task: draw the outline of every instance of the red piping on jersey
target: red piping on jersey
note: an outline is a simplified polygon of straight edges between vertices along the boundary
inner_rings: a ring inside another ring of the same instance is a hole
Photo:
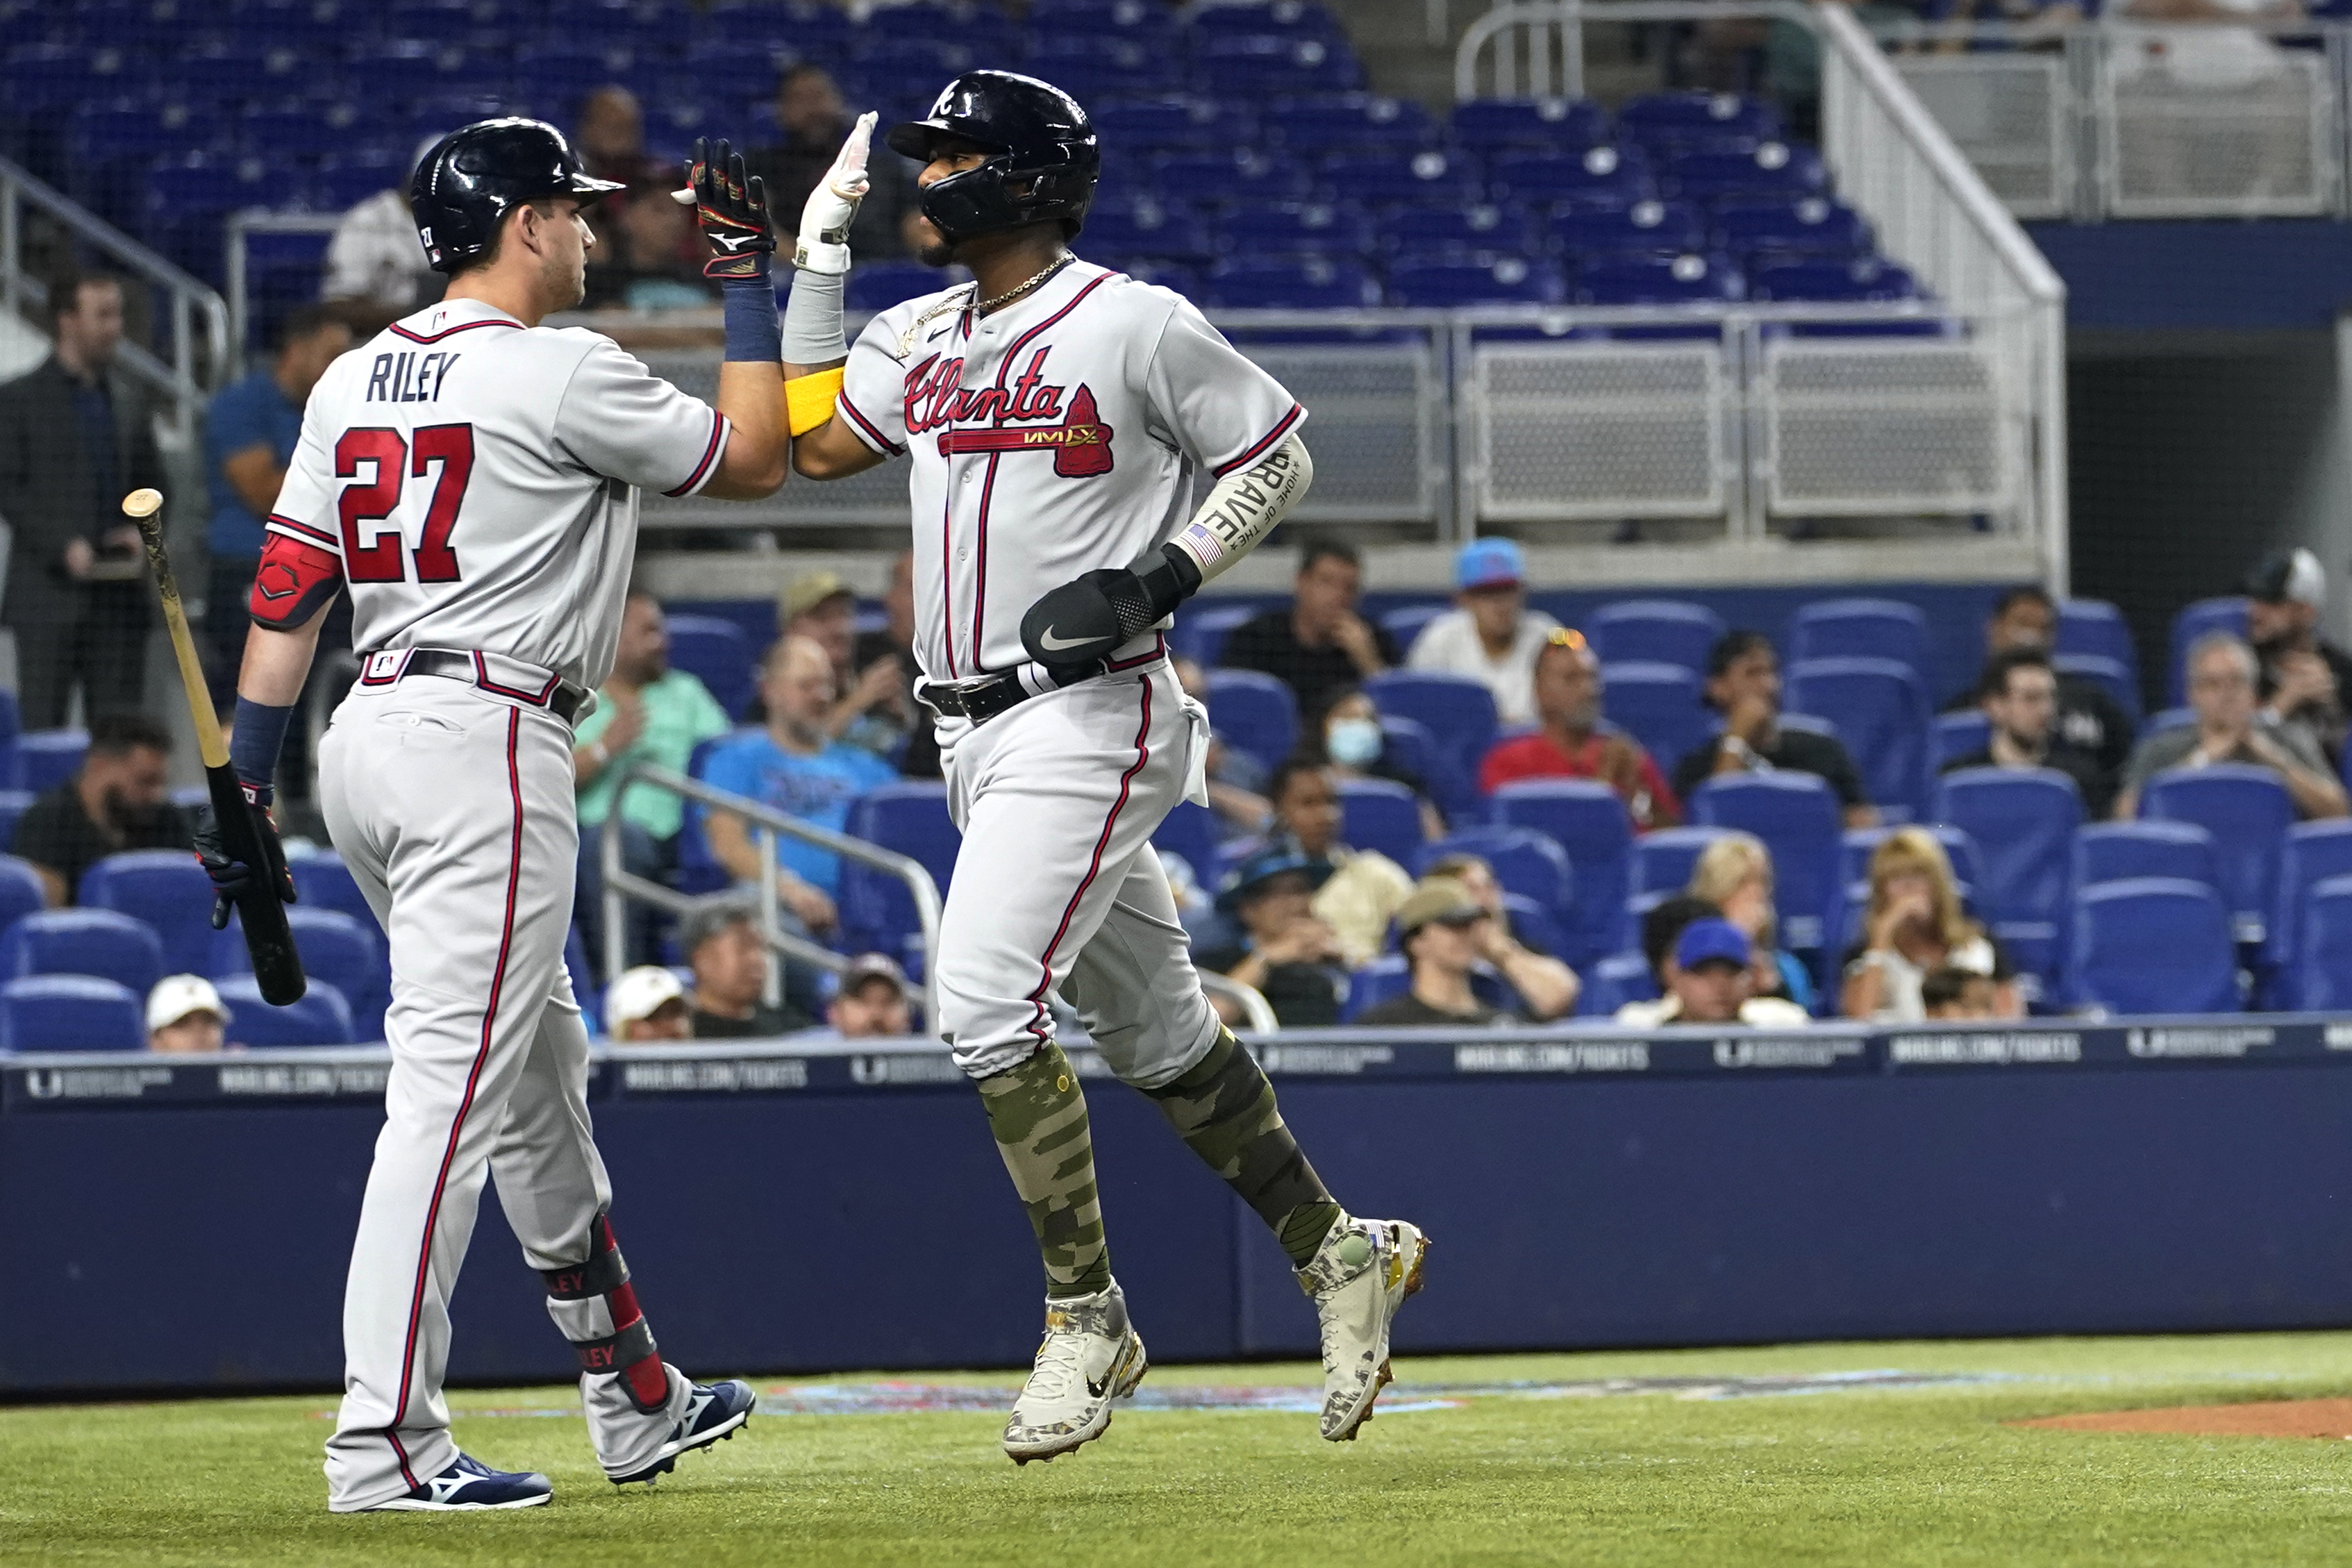
[[[307,523],[272,512],[266,518],[266,522],[278,524],[293,531],[315,542],[333,549],[340,554],[341,540],[334,534]]]
[[[1289,411],[1265,437],[1241,455],[1216,468],[1212,471],[1219,478],[1253,461],[1279,440],[1303,416],[1304,410],[1300,405],[1294,403]]]
[[[839,408],[849,415],[852,421],[886,451],[892,454],[903,453],[907,447],[892,441],[848,399],[845,392],[837,399]]]
[[[941,585],[942,596],[942,634],[951,679],[961,679],[955,654],[955,631],[952,608],[953,571],[952,563],[952,521],[953,488],[951,483],[943,487]]]
[[[1027,998],[1036,1012],[1028,1030],[1043,1046],[1049,1039],[1044,1029],[1046,1010],[1043,1000],[1052,984],[1051,971],[1053,956],[1074,919],[1082,900],[1097,875],[1117,819],[1129,797],[1132,783],[1149,760],[1149,735],[1151,715],[1151,687],[1149,676],[1139,679],[1141,694],[1141,719],[1136,742],[1138,757],[1121,776],[1118,795],[1111,805],[1095,847],[1088,868],[1068,900],[1062,919],[1041,960],[1042,973],[1040,984]]]
[[[538,706],[545,706],[562,682],[560,675],[551,671],[544,687],[537,693],[505,687],[492,680],[484,656],[480,651],[473,651],[472,658],[477,672],[477,684],[482,689],[497,695],[516,699]]]
[[[409,341],[423,344],[431,344],[457,332],[488,327],[497,327],[521,330],[519,322],[502,320],[486,320],[457,324],[448,327],[436,333],[423,336],[395,323],[389,328],[391,331]]]
[[[518,753],[520,710],[510,710],[506,752],[514,816],[501,939],[488,992],[481,1036],[435,1183],[425,1218],[406,1332],[399,1391],[393,1405],[393,1421],[383,1432],[401,1459],[403,1474],[416,1487],[394,1432],[404,1413],[412,1380],[424,1297],[432,1262],[432,1247],[439,1207],[492,1042],[496,1017],[513,937],[522,852],[523,803],[520,784]]]
[[[676,498],[687,495],[697,489],[719,454],[729,427],[725,416],[714,410],[711,434],[705,451],[688,479],[677,487],[664,492],[667,497]]]
[[[1164,656],[1166,649],[1166,636],[1164,632],[1156,635],[1154,646],[1151,649],[1125,660],[1109,662],[1105,667],[1105,673],[1114,673],[1139,667]]]

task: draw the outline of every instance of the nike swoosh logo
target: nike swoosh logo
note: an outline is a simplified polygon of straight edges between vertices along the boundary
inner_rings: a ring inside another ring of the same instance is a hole
[[[1109,1385],[1109,1379],[1107,1373],[1102,1379],[1088,1379],[1087,1384],[1091,1396],[1099,1399],[1104,1395]]]
[[[1056,637],[1052,629],[1048,628],[1039,636],[1040,646],[1049,651],[1058,651],[1087,645],[1097,639],[1089,637],[1082,637],[1066,639]]]

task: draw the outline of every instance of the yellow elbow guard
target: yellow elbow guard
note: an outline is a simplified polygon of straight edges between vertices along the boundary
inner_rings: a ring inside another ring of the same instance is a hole
[[[784,384],[787,405],[787,423],[790,435],[795,438],[822,426],[833,417],[836,400],[844,386],[845,372],[841,366],[787,380]]]

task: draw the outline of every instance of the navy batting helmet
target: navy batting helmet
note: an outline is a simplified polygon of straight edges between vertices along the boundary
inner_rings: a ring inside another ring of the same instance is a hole
[[[506,215],[517,205],[555,196],[572,196],[586,203],[624,188],[623,184],[588,177],[569,141],[551,125],[526,118],[500,118],[474,122],[441,139],[418,163],[410,182],[409,201],[420,239],[434,270],[453,274],[489,248]]]
[[[1036,222],[1058,219],[1067,237],[1079,232],[1100,172],[1100,149],[1088,116],[1070,95],[1041,80],[1003,70],[973,70],[956,78],[938,97],[928,118],[898,125],[888,133],[887,146],[905,156],[928,163],[941,141],[959,138],[990,152],[983,163],[923,187],[919,200],[923,216],[950,241]]]

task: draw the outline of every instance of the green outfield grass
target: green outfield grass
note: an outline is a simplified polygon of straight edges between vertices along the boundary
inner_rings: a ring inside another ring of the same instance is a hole
[[[559,1487],[552,1506],[514,1514],[328,1516],[318,1463],[331,1400],[313,1397],[0,1409],[0,1562],[77,1563],[512,1563],[566,1568],[622,1564],[971,1563],[1089,1568],[1123,1564],[1814,1563],[2271,1563],[2352,1562],[2352,1443],[2074,1434],[2011,1428],[2004,1421],[2070,1411],[2352,1394],[2352,1334],[1801,1346],[1752,1350],[1402,1360],[1396,1397],[1450,1403],[1382,1416],[1352,1446],[1320,1443],[1309,1415],[1250,1411],[1126,1411],[1104,1441],[1054,1464],[1016,1469],[998,1453],[991,1414],[763,1415],[733,1441],[689,1459],[655,1491],[617,1492],[594,1471],[578,1417],[487,1413],[564,1406],[570,1390],[469,1391],[452,1396],[462,1442],[493,1465],[545,1469]],[[1460,1386],[1625,1378],[1725,1378],[1886,1371],[1989,1381],[1738,1397],[1645,1394],[1540,1397]],[[1309,1368],[1156,1368],[1149,1386],[1307,1384]],[[914,1382],[1013,1387],[1012,1377],[899,1374]]]

